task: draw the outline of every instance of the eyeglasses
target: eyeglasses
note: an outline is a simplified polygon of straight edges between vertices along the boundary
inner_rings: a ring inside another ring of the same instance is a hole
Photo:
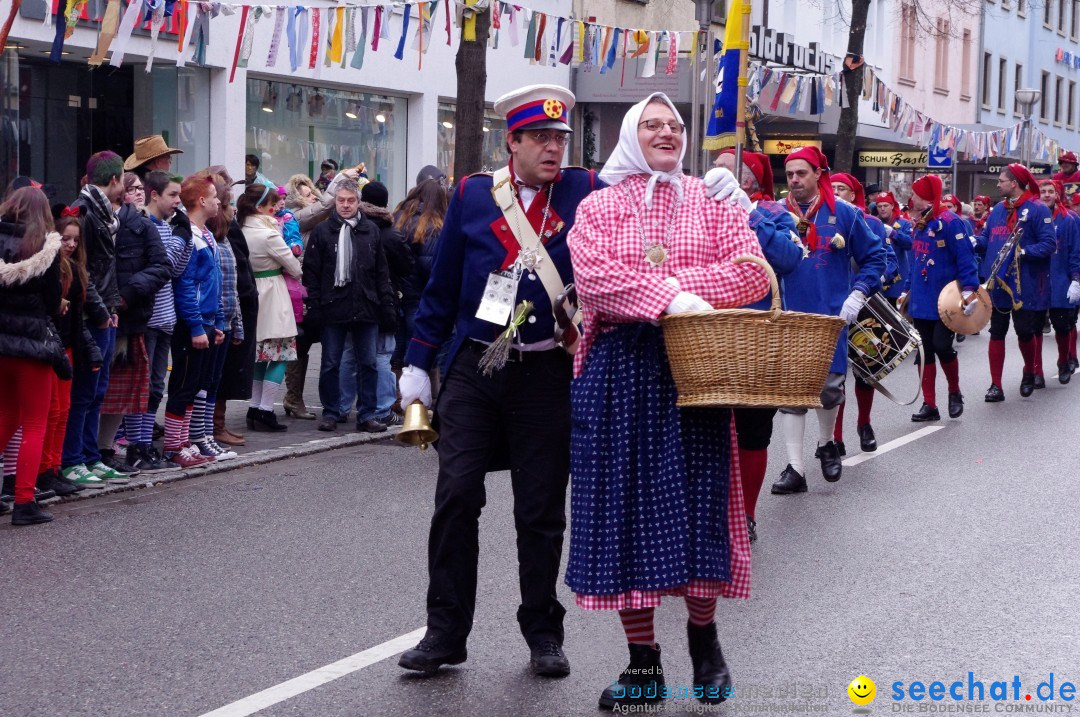
[[[568,133],[557,133],[538,132],[534,133],[524,133],[536,143],[546,147],[549,143],[554,142],[557,147],[565,147],[568,140]]]
[[[141,185],[134,185],[127,190],[129,192],[133,192],[142,191],[144,190],[144,186],[140,184]]]
[[[685,129],[684,125],[675,121],[667,122],[657,119],[650,119],[638,123],[638,127],[644,127],[651,132],[660,132],[664,126],[667,126],[673,135],[681,135]]]

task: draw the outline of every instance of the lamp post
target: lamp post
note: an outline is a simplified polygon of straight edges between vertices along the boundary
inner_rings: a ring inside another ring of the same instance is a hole
[[[1024,119],[1023,122],[1021,144],[1021,162],[1026,168],[1030,160],[1030,154],[1031,118],[1034,105],[1041,100],[1041,91],[1033,88],[1022,88],[1015,91],[1015,98],[1020,107]]]

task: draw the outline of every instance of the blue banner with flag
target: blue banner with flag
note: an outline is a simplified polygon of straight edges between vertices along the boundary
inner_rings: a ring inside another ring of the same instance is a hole
[[[736,146],[738,128],[742,122],[745,103],[745,79],[742,75],[746,56],[749,50],[749,42],[743,31],[743,15],[750,13],[750,0],[732,0],[728,13],[719,64],[718,77],[719,81],[703,144],[704,149],[715,150]]]

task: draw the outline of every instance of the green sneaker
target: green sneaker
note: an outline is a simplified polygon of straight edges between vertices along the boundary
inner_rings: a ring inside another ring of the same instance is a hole
[[[82,487],[93,489],[102,489],[106,487],[106,482],[91,472],[82,464],[78,464],[62,470],[62,475],[67,479]]]
[[[110,484],[128,484],[130,479],[128,475],[115,470],[99,460],[96,462],[87,466],[88,470],[99,478]]]

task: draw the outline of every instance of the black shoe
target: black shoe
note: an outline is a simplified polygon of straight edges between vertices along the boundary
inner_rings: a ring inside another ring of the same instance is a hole
[[[840,480],[842,472],[842,466],[838,447],[835,441],[830,441],[820,447],[820,462],[823,475],[826,481],[833,482]]]
[[[786,494],[803,493],[807,491],[807,485],[804,477],[800,474],[789,464],[781,474],[780,479],[772,485],[771,490],[772,494],[778,494],[782,495]]]
[[[254,430],[266,432],[280,432],[288,430],[288,426],[279,423],[275,413],[270,410],[266,410],[258,409],[254,421]]]
[[[1035,383],[1035,375],[1033,374],[1024,373],[1022,376],[1022,380],[1020,386],[1020,395],[1023,397],[1030,397],[1034,391]]]
[[[630,662],[617,681],[604,689],[598,703],[600,709],[613,710],[617,707],[641,705],[662,701],[665,682],[663,670],[660,660],[660,645],[651,646],[629,642]]]
[[[118,456],[114,450],[104,449],[100,451],[102,457],[101,461],[107,466],[118,472],[126,474],[129,477],[133,477],[141,473],[140,469],[130,464],[126,461]]]
[[[319,422],[316,430],[330,432],[335,431],[338,423],[337,419],[333,417],[323,417]]]
[[[160,439],[164,437],[165,433],[164,427],[155,421],[152,433],[152,439],[156,440]]]
[[[4,475],[2,479],[2,488],[0,488],[0,500],[8,502],[14,502],[14,495],[15,475]]]
[[[251,430],[255,430],[255,421],[258,416],[260,409],[252,407],[249,407],[246,414],[246,422],[247,428]]]
[[[697,699],[707,704],[719,704],[732,694],[731,677],[722,654],[721,647],[718,641],[715,621],[704,627],[695,626],[688,621],[687,627],[689,651],[693,666],[693,684],[696,694],[697,688],[701,688],[702,696]]]
[[[564,677],[570,674],[570,664],[561,646],[555,640],[545,640],[531,647],[530,666],[535,675],[547,677]]]
[[[858,427],[857,431],[860,439],[860,447],[863,452],[873,452],[877,450],[877,443],[875,434],[870,423],[863,426]]]
[[[138,445],[137,454],[141,462],[140,467],[144,473],[155,473],[180,469],[179,465],[165,459],[156,449],[149,445]]]
[[[1080,367],[1080,361],[1076,358],[1070,358],[1071,371],[1075,373]]]
[[[948,411],[950,418],[958,418],[963,414],[964,406],[963,395],[959,392],[950,392],[948,395]]]
[[[417,646],[403,653],[399,660],[399,666],[406,669],[420,672],[427,676],[434,674],[443,665],[456,665],[465,662],[467,658],[467,651],[464,644],[456,644],[438,636],[426,635]]]
[[[383,416],[377,416],[375,420],[386,425],[388,427],[399,426],[403,425],[404,421],[403,415],[397,413],[393,411]]]
[[[34,490],[35,501],[44,501],[56,497],[56,493],[53,489],[43,490],[35,485]]]
[[[51,469],[40,474],[37,479],[37,486],[43,490],[52,490],[54,494],[62,497],[75,494],[85,488],[63,477],[56,469]]]
[[[967,336],[963,334],[958,334],[957,333],[956,338],[957,343],[961,343],[966,340]]]
[[[20,526],[37,524],[50,522],[54,519],[51,514],[44,510],[35,502],[19,504],[17,502],[14,506],[11,521],[12,525]]]
[[[985,395],[985,402],[1002,402],[1006,399],[1004,393],[1000,386],[992,383]]]
[[[1044,375],[1040,374],[1036,374],[1034,378],[1034,387],[1036,390],[1041,389],[1045,389],[1046,385]]]
[[[1059,364],[1059,373],[1058,377],[1059,383],[1064,385],[1069,383],[1073,372],[1072,367],[1071,360],[1063,364]]]
[[[365,421],[357,424],[356,429],[358,431],[373,433],[379,433],[387,431],[387,426],[379,421],[374,419],[369,419]]]
[[[836,440],[834,437],[834,442],[837,448],[838,452],[841,457],[846,456],[846,448],[845,443],[841,440]],[[818,446],[815,451],[814,457],[817,459],[821,459],[821,448],[822,447]]]
[[[757,538],[756,525],[756,521],[748,515],[747,520],[748,541],[752,543],[756,542]]]
[[[918,412],[912,414],[911,419],[912,422],[921,422],[940,421],[940,413],[937,407],[933,407],[924,402]]]
[[[345,412],[340,415],[336,418],[338,424],[343,424],[347,423],[349,418],[350,412]]]
[[[8,500],[6,496],[0,498],[0,516],[12,511],[13,504],[11,500]]]

